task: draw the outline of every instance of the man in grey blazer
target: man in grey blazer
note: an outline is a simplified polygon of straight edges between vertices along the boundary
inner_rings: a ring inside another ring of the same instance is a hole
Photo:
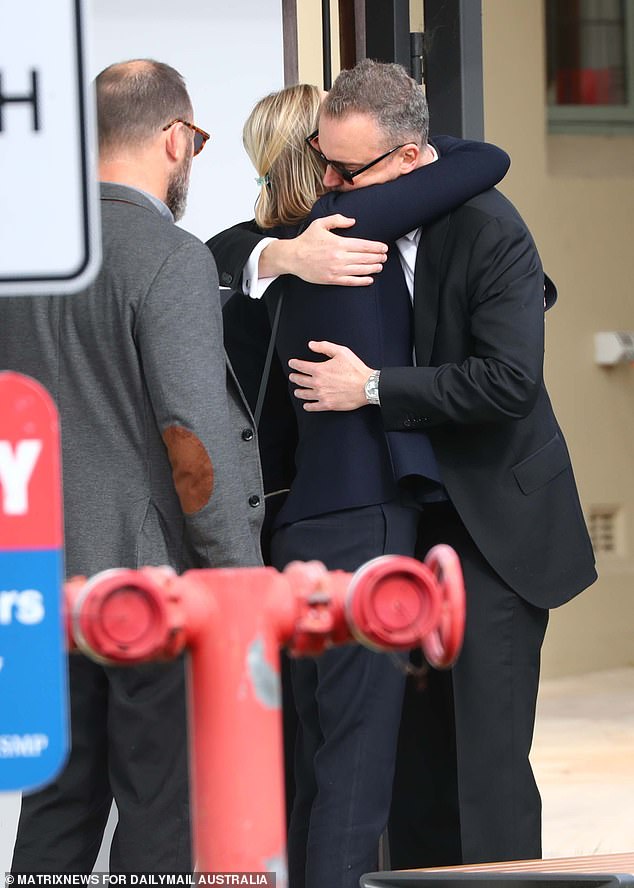
[[[0,299],[0,366],[32,375],[46,386],[61,410],[67,575],[87,575],[116,566],[171,565],[178,573],[191,568],[252,566],[260,564],[259,535],[264,508],[255,429],[224,352],[217,274],[211,254],[201,242],[172,223],[183,215],[192,157],[203,148],[207,135],[192,123],[192,106],[181,76],[168,66],[148,59],[110,65],[97,78],[103,253],[103,264],[97,280],[80,295]],[[97,855],[113,797],[120,817],[110,853],[110,872],[176,872],[190,869],[184,670],[182,662],[110,669],[73,654],[70,658],[72,749],[67,766],[51,785],[23,799],[12,871],[91,872]]]

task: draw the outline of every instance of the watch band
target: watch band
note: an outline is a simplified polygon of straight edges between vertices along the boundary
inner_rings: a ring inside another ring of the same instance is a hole
[[[367,402],[372,405],[380,406],[379,390],[380,370],[373,371],[365,384],[364,389]]]

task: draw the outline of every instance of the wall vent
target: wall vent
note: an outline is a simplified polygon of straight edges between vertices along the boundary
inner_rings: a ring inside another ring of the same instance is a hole
[[[620,555],[620,510],[618,506],[597,506],[590,507],[588,518],[588,527],[595,555]]]

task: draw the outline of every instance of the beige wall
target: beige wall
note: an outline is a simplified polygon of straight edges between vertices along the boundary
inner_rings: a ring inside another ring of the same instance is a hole
[[[544,44],[541,0],[483,0],[485,138],[504,147],[512,157],[512,167],[501,188],[519,207],[535,236],[545,267],[558,286],[560,300],[547,317],[546,378],[555,409],[568,440],[585,511],[596,505],[620,505],[620,553],[598,558],[599,582],[574,602],[553,613],[544,655],[545,673],[556,674],[634,663],[634,367],[623,364],[607,370],[594,364],[593,334],[601,330],[634,330],[634,137],[564,136],[546,134],[544,91]]]
[[[544,652],[544,673],[550,676],[634,663],[634,367],[626,365],[607,370],[594,365],[593,333],[604,330],[634,330],[634,137],[547,136],[544,91],[543,0],[483,0],[485,138],[507,149],[513,164],[500,189],[518,206],[534,235],[546,269],[559,288],[559,301],[547,317],[546,379],[556,411],[570,447],[584,509],[597,505],[619,506],[620,553],[599,558],[600,580],[578,599],[553,613]],[[298,0],[300,78],[321,83],[321,29],[319,0]],[[412,30],[421,28],[422,0],[411,0]],[[334,19],[336,3],[330,3]]]
[[[299,81],[323,86],[322,33],[321,0],[297,0],[298,40],[298,69]],[[338,74],[339,66],[338,21],[338,0],[330,0],[331,27],[332,79]]]

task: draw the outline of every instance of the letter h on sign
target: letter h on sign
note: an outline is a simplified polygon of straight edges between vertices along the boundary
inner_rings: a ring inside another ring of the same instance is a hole
[[[39,122],[38,93],[38,72],[32,68],[31,73],[31,92],[24,95],[5,95],[3,91],[3,83],[2,74],[0,71],[0,133],[4,132],[4,117],[3,119],[4,106],[8,104],[30,104],[32,108],[32,125],[34,131],[39,131],[40,127]]]

